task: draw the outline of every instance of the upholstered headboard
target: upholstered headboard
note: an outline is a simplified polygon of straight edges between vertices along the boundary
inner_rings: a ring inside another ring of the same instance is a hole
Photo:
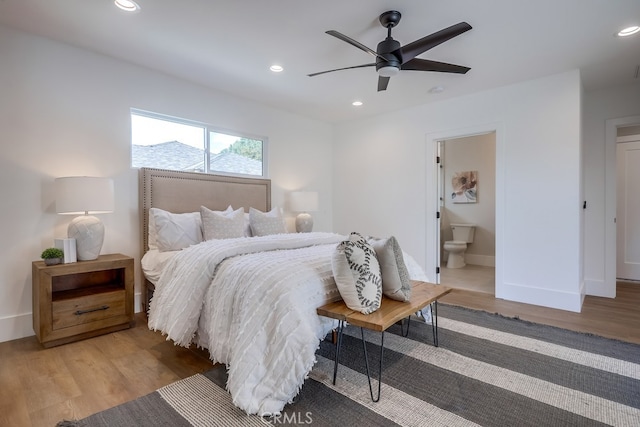
[[[149,209],[153,207],[162,209],[174,213],[199,212],[201,205],[213,210],[224,210],[230,205],[235,209],[242,207],[248,212],[250,206],[265,212],[271,210],[271,180],[261,178],[243,178],[200,173],[175,171],[147,168],[141,168],[139,173],[140,211],[140,221],[142,244],[142,255],[148,250],[148,239]]]

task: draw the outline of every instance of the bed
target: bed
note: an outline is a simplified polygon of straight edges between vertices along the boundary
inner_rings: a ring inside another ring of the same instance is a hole
[[[252,213],[243,215],[245,223],[252,220],[250,230],[264,219],[266,223],[273,224],[271,217],[278,212],[271,207],[271,184],[269,179],[241,178],[143,168],[140,172],[140,203],[146,310],[150,329],[159,331],[180,346],[196,345],[208,349],[212,361],[226,365],[228,372],[227,388],[235,405],[250,414],[276,414],[296,396],[315,362],[315,353],[321,340],[336,326],[335,321],[316,315],[316,308],[341,298],[332,273],[331,258],[336,246],[347,237],[333,233],[261,233],[257,226],[258,236],[205,239],[209,230],[207,209],[217,211],[215,218],[227,215],[230,219],[241,208]],[[161,238],[148,231],[157,228],[158,214],[197,218],[202,205],[206,208],[200,214],[205,241],[175,250],[158,251]],[[421,269],[415,263],[411,277],[420,280]]]
[[[234,206],[253,207],[262,211],[269,211],[271,207],[271,181],[267,179],[235,177],[147,168],[140,168],[139,173],[139,204],[142,257],[149,251],[149,212],[152,207],[175,213],[186,213],[199,211],[201,206],[205,206],[213,210],[225,210],[229,205]],[[143,274],[143,298],[142,303],[144,311],[148,312],[150,300],[156,285]]]

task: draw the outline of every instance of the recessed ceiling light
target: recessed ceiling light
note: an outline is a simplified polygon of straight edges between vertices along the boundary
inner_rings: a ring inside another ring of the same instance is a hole
[[[434,93],[434,94],[443,92],[445,90],[444,87],[440,86],[435,86],[429,89],[429,93]]]
[[[114,0],[115,5],[119,8],[125,11],[130,12],[135,12],[140,10],[140,6],[135,2],[131,0]]]
[[[361,101],[353,101],[352,104],[354,106],[362,106],[363,104],[363,102]]]
[[[279,65],[273,65],[269,67],[272,72],[274,72],[278,73],[283,71],[283,67]]]
[[[640,32],[640,26],[632,26],[625,28],[616,34],[620,37],[626,37],[637,33]]]

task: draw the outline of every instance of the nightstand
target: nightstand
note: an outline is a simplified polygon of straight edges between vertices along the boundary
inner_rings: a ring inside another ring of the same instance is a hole
[[[33,325],[38,340],[46,347],[50,347],[132,327],[134,323],[134,259],[121,254],[100,255],[96,260],[50,266],[46,266],[43,261],[33,261],[32,266]]]

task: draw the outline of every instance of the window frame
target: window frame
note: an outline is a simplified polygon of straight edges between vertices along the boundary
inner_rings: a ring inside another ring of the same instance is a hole
[[[199,173],[228,176],[262,178],[269,179],[268,162],[268,148],[269,146],[268,137],[232,130],[201,122],[189,119],[185,119],[163,114],[135,108],[130,108],[130,124],[131,128],[130,145],[130,167],[139,169],[139,167],[133,165],[133,126],[131,118],[134,115],[190,126],[202,128],[204,133],[204,149],[203,167],[204,171]],[[210,151],[210,133],[218,133],[240,138],[258,140],[262,142],[262,175],[258,175],[223,171],[213,170],[210,169],[211,152]]]

